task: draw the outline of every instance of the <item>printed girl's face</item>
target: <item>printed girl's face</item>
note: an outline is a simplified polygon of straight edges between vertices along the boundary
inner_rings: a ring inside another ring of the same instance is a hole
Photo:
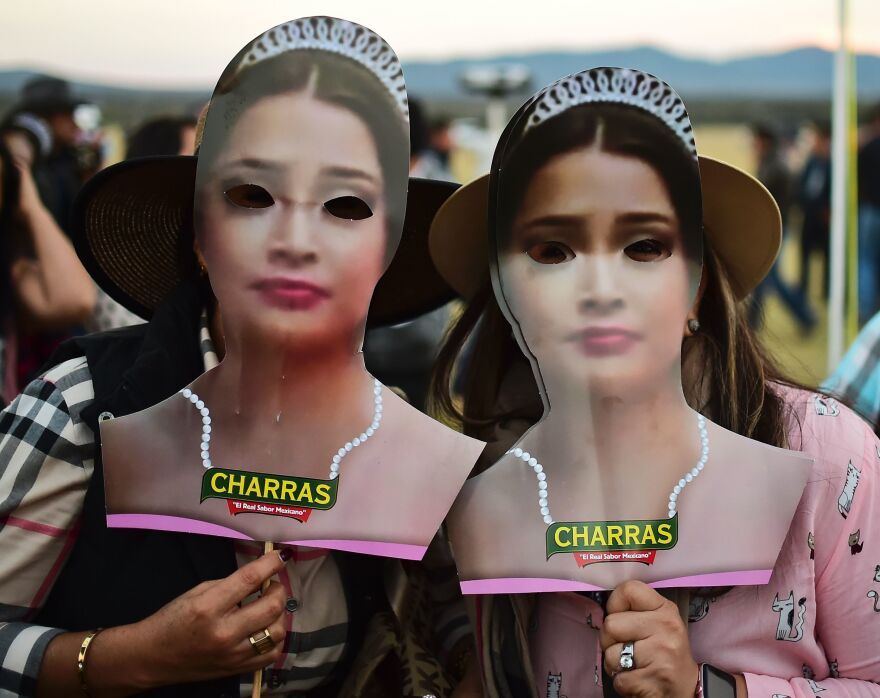
[[[679,221],[663,180],[651,166],[636,157],[617,155],[586,147],[556,156],[534,173],[513,222],[509,246],[499,257],[501,284],[510,309],[532,354],[536,357],[548,389],[598,389],[605,393],[626,392],[650,385],[665,376],[680,382],[680,347],[690,305],[689,273]]]
[[[242,332],[318,348],[338,341],[359,340],[375,286],[384,271],[387,238],[384,181],[377,148],[368,127],[354,112],[298,92],[262,98],[245,110],[228,134],[198,194],[200,228],[197,237],[220,308],[226,335],[240,327]]]

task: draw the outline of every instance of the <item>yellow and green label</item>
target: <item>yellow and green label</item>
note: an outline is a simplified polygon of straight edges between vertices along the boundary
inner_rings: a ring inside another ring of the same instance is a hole
[[[284,516],[306,522],[312,510],[327,510],[335,506],[338,489],[338,479],[328,480],[217,468],[206,469],[203,475],[200,502],[213,498],[226,499],[232,515],[244,513],[255,513]]]
[[[595,562],[618,561],[635,561],[652,564],[656,551],[672,549],[678,541],[678,514],[671,518],[655,520],[602,521],[582,522],[556,522],[548,526],[546,533],[546,549],[547,559],[558,553],[574,553],[579,563],[588,564]]]

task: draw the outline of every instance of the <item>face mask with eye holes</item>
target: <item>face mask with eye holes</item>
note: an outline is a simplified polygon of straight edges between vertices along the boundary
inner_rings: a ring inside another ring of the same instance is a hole
[[[224,191],[224,196],[229,203],[238,208],[249,209],[264,209],[273,206],[275,201],[271,194],[264,188],[255,184],[242,184],[230,188]],[[322,206],[325,211],[336,218],[353,221],[366,219],[372,216],[373,212],[368,204],[357,196],[347,195],[334,198],[324,202]]]

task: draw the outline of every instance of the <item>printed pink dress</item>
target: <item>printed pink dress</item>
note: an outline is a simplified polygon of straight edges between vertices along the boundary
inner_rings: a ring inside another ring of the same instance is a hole
[[[690,603],[689,636],[694,659],[746,677],[749,698],[831,698],[880,697],[880,442],[870,428],[855,413],[833,400],[804,391],[779,388],[793,412],[789,422],[789,445],[815,459],[814,470],[804,491],[768,585],[736,588],[717,596],[713,590],[694,590]],[[539,696],[550,698],[601,698],[601,652],[597,634],[604,617],[600,606],[588,597],[572,593],[540,594],[530,630],[530,648]]]

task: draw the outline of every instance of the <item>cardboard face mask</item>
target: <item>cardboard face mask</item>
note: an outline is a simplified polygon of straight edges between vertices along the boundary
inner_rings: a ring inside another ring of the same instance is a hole
[[[764,445],[721,428],[688,407],[682,386],[682,344],[690,340],[702,274],[703,242],[700,174],[691,127],[682,101],[664,82],[635,70],[599,68],[568,77],[539,93],[512,119],[496,150],[490,182],[489,245],[494,294],[524,354],[530,359],[544,405],[544,415],[503,458],[466,484],[449,519],[450,537],[465,593],[487,593],[609,589],[630,578],[659,586],[705,586],[767,583],[812,463],[800,454]]]
[[[210,279],[218,310],[201,337],[222,337],[224,356],[218,366],[207,353],[206,372],[177,394],[142,412],[101,424],[108,525],[193,532],[247,539],[288,542],[405,558],[421,558],[483,446],[426,417],[366,373],[360,351],[372,292],[392,259],[401,236],[406,205],[409,156],[406,94],[401,69],[391,48],[369,29],[341,20],[315,16],[275,27],[246,46],[226,69],[215,90],[204,125],[196,177],[194,216],[197,251]]]

